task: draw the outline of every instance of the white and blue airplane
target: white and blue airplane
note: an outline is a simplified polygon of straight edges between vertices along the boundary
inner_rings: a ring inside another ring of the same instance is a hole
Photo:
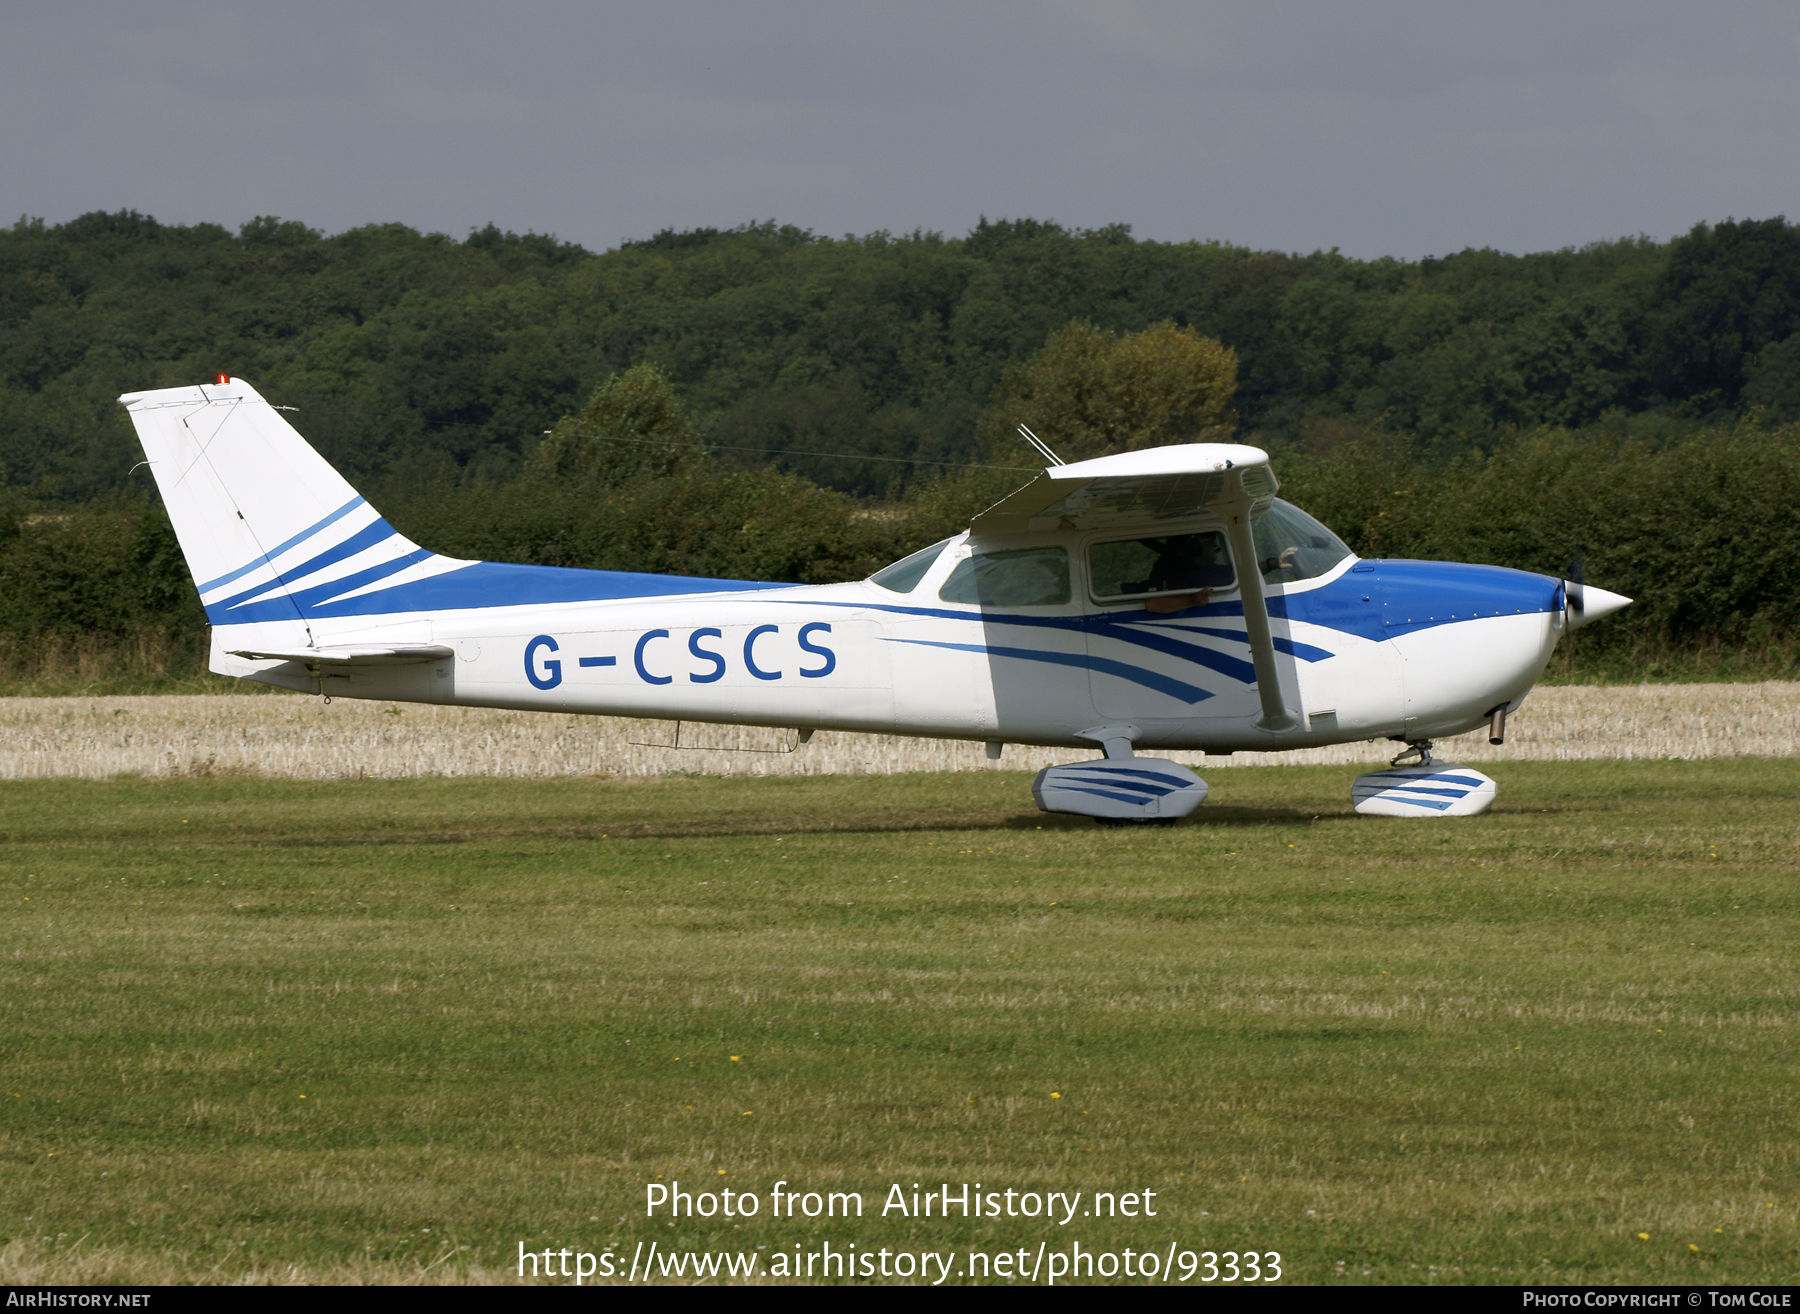
[[[1483,811],[1497,787],[1482,773],[1432,761],[1431,741],[1489,724],[1494,743],[1541,673],[1562,633],[1628,605],[1623,596],[1546,576],[1483,565],[1357,558],[1328,528],[1281,499],[1266,452],[1246,445],[1193,442],[1066,464],[1052,462],[1026,485],[973,519],[968,530],[852,583],[804,586],[469,561],[440,556],[398,534],[248,383],[222,375],[212,384],[123,395],[209,618],[213,672],[328,696],[792,728],[805,740],[818,729],[986,741],[991,758],[1007,743],[1102,751],[1103,757],[1040,772],[1032,791],[1041,807],[1117,823],[1173,821],[1194,811],[1207,787],[1190,769],[1142,750],[1272,751],[1387,738],[1407,745],[1392,767],[1357,779],[1357,810],[1390,815],[1457,816]]]

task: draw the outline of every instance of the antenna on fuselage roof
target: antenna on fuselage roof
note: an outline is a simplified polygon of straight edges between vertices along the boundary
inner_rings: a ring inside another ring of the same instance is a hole
[[[1024,424],[1019,424],[1016,429],[1036,451],[1052,466],[1060,466],[1066,464],[1056,453]]]

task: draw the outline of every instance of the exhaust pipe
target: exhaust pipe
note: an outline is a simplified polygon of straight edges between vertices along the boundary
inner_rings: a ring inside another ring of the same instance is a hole
[[[1504,744],[1506,720],[1506,705],[1501,705],[1492,711],[1490,719],[1489,744],[1497,746]]]

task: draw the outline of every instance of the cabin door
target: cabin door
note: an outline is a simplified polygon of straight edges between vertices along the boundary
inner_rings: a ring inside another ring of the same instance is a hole
[[[1210,530],[1196,533],[1109,538],[1090,543],[1085,551],[1090,604],[1087,626],[1089,681],[1096,712],[1106,721],[1189,721],[1204,716],[1247,714],[1254,704],[1253,677],[1242,641],[1234,641],[1234,631],[1242,631],[1241,611],[1233,615],[1236,602],[1235,576],[1223,532]]]

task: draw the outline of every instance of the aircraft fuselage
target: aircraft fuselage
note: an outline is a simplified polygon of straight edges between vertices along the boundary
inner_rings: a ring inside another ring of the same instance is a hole
[[[220,627],[213,668],[327,695],[533,710],[1079,746],[1081,731],[1106,723],[1130,723],[1139,748],[1228,751],[1312,746],[1380,737],[1429,738],[1461,733],[1485,722],[1497,706],[1516,707],[1539,675],[1564,627],[1561,581],[1525,572],[1449,563],[1347,560],[1321,578],[1265,591],[1285,698],[1299,715],[1291,730],[1263,729],[1241,603],[1226,598],[1171,614],[1096,603],[1077,586],[1066,604],[988,607],[943,601],[937,594],[945,576],[969,554],[1058,543],[1054,535],[951,544],[940,562],[906,595],[867,581],[823,586],[750,589],[583,603],[524,603],[468,613],[383,615],[378,626],[313,624],[320,646],[376,641],[442,645],[454,655],[405,667],[249,662],[228,652],[258,647],[253,626]]]

